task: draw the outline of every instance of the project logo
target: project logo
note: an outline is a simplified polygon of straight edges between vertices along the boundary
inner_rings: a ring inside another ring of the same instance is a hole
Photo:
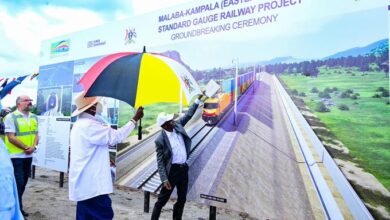
[[[125,34],[125,45],[133,43],[135,43],[135,39],[137,36],[135,29],[136,28],[127,28]]]
[[[53,55],[59,55],[68,53],[70,48],[70,40],[68,39],[69,40],[64,40],[52,43],[51,45],[50,54]]]
[[[181,75],[181,78],[184,83],[186,88],[189,92],[190,93],[195,90],[193,85],[189,78],[187,78],[189,77],[185,75]]]

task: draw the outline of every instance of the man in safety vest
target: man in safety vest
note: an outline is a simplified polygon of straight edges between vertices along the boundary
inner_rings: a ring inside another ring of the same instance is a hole
[[[23,216],[29,216],[23,209],[22,198],[31,170],[32,158],[32,154],[35,150],[38,142],[38,121],[36,115],[29,112],[32,110],[32,100],[27,96],[19,96],[16,100],[16,105],[17,109],[13,112],[7,115],[4,122],[5,126],[5,143],[12,161],[19,199],[19,205]]]

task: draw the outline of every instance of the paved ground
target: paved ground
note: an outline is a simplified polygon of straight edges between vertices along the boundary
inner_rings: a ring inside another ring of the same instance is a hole
[[[65,175],[65,181],[64,188],[59,188],[58,184],[59,176],[59,172],[53,171],[38,167],[36,171],[36,179],[30,179],[23,197],[25,211],[30,214],[27,220],[75,220],[76,203],[68,200],[68,188],[67,175]],[[144,197],[142,192],[138,191],[136,192],[123,189],[115,189],[113,194],[110,195],[115,215],[114,220],[149,220],[152,214],[143,212]],[[183,220],[203,220],[208,219],[209,212],[209,208],[192,202],[187,202],[183,214]],[[228,210],[218,209],[217,219],[230,220],[245,219],[240,216],[240,213]],[[172,219],[172,208],[175,201],[170,200],[163,209],[160,220],[168,220]],[[151,196],[150,203],[150,213],[156,200],[156,196]]]

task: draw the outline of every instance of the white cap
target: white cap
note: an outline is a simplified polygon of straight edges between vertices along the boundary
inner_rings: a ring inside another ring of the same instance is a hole
[[[174,118],[174,114],[168,114],[164,112],[160,112],[162,113],[159,113],[156,120],[157,124],[161,127],[164,123],[173,119]]]

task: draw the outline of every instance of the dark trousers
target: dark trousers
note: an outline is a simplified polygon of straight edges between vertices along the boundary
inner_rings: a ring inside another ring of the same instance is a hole
[[[156,203],[155,204],[151,218],[153,220],[158,220],[162,209],[169,199],[174,188],[177,187],[177,192],[178,198],[176,202],[173,207],[173,220],[181,220],[182,218],[183,211],[185,204],[188,185],[188,165],[179,165],[173,164],[169,173],[168,180],[171,186],[171,190],[168,190],[164,187],[162,187]]]
[[[100,195],[86,200],[80,201],[77,202],[76,215],[76,220],[112,220],[114,216],[114,213],[112,207],[112,202],[109,196],[107,195]]]
[[[14,174],[17,187],[19,202],[20,209],[22,212],[23,208],[22,197],[31,172],[32,158],[11,158],[14,170]]]

